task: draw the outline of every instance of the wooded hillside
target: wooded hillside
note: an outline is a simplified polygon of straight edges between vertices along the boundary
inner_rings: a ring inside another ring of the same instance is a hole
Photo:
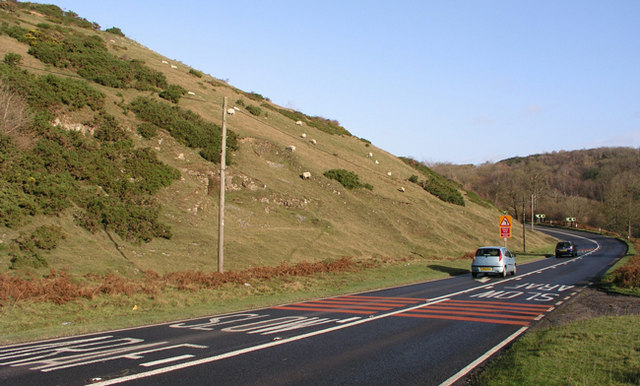
[[[617,147],[572,151],[563,151],[508,159],[495,163],[487,163],[479,166],[442,164],[433,165],[433,169],[461,183],[464,188],[473,190],[499,207],[522,219],[523,203],[529,220],[531,211],[531,199],[533,195],[535,213],[546,215],[546,221],[562,222],[568,217],[575,217],[577,222],[637,237],[640,233],[640,149]]]

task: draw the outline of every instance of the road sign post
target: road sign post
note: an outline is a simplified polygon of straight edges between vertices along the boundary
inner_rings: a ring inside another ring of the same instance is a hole
[[[507,244],[507,240],[512,237],[512,226],[511,228],[512,221],[512,217],[507,215],[505,215],[500,217],[499,226],[499,230],[500,238],[504,239],[505,244],[505,248]]]

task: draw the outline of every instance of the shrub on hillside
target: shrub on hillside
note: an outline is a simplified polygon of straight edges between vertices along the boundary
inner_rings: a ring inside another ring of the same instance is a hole
[[[614,284],[620,287],[627,288],[640,288],[640,255],[636,255],[630,259],[627,263],[613,272],[613,280]]]
[[[31,239],[36,247],[43,250],[51,250],[56,248],[61,240],[65,238],[65,236],[60,227],[53,225],[45,225],[37,227],[31,235]]]
[[[218,163],[221,152],[221,128],[217,125],[206,121],[196,113],[147,98],[139,97],[130,103],[129,107],[136,115],[140,119],[146,122],[151,123],[165,130],[179,142],[191,148],[200,149],[201,156],[211,162]],[[230,129],[227,133],[227,154],[226,163],[232,163],[232,152],[238,149],[237,135]]]
[[[24,96],[29,105],[35,110],[42,112],[52,112],[65,105],[72,110],[77,110],[87,106],[96,111],[104,107],[105,95],[91,87],[88,82],[76,79],[58,77],[53,75],[37,76],[4,63],[0,63],[0,75],[3,79],[3,84]],[[47,119],[52,120],[53,116],[49,115]]]
[[[110,33],[120,36],[125,37],[125,35],[121,30],[120,28],[116,27],[112,27],[107,29],[104,31]]]
[[[141,61],[119,59],[109,53],[103,40],[98,36],[69,35],[60,41],[53,37],[41,32],[32,35],[28,41],[30,45],[28,53],[45,63],[61,68],[68,68],[74,70],[82,77],[108,87],[121,88],[134,88],[138,90],[150,90],[156,88],[167,88],[167,83],[164,75],[147,67]]]
[[[168,88],[158,94],[160,97],[169,101],[175,104],[177,104],[182,96],[184,96],[188,91],[182,87],[178,85],[173,84],[168,86]]]
[[[21,62],[22,58],[22,56],[16,53],[8,53],[3,57],[3,62],[11,66],[16,66]]]
[[[433,171],[425,165],[409,158],[400,157],[404,162],[422,173],[427,179],[421,182],[418,180],[418,176],[412,175],[408,180],[419,185],[426,191],[443,201],[462,206],[465,206],[464,198],[458,189],[456,183],[448,179]]]
[[[154,138],[157,134],[158,127],[154,124],[146,122],[141,123],[143,124],[138,125],[137,130],[137,131],[143,138],[148,139]]]
[[[246,107],[247,111],[249,111],[252,115],[256,116],[260,116],[260,115],[262,111],[259,107],[252,105],[250,105]]]
[[[324,172],[323,175],[328,178],[336,180],[346,188],[348,189],[363,188],[370,190],[373,190],[373,186],[369,184],[360,182],[359,177],[356,173],[342,169],[333,169]]]
[[[195,76],[199,78],[201,78],[203,77],[203,73],[199,71],[194,69],[190,69],[188,73]]]

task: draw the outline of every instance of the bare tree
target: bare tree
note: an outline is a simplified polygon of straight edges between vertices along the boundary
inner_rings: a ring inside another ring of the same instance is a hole
[[[0,132],[4,135],[11,136],[17,139],[28,137],[25,132],[28,127],[30,120],[30,114],[28,105],[23,96],[0,81]]]

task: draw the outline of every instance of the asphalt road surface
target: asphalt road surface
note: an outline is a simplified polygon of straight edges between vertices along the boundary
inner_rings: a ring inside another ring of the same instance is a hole
[[[411,384],[432,385],[461,383],[468,372],[527,330],[532,323],[548,314],[606,271],[626,250],[626,245],[616,240],[581,232],[540,229],[561,239],[574,241],[580,251],[578,258],[550,258],[519,266],[517,275],[504,278],[472,278],[470,273],[447,279],[376,291],[145,327],[0,347],[0,385],[101,385],[118,384],[155,385],[246,385]]]

